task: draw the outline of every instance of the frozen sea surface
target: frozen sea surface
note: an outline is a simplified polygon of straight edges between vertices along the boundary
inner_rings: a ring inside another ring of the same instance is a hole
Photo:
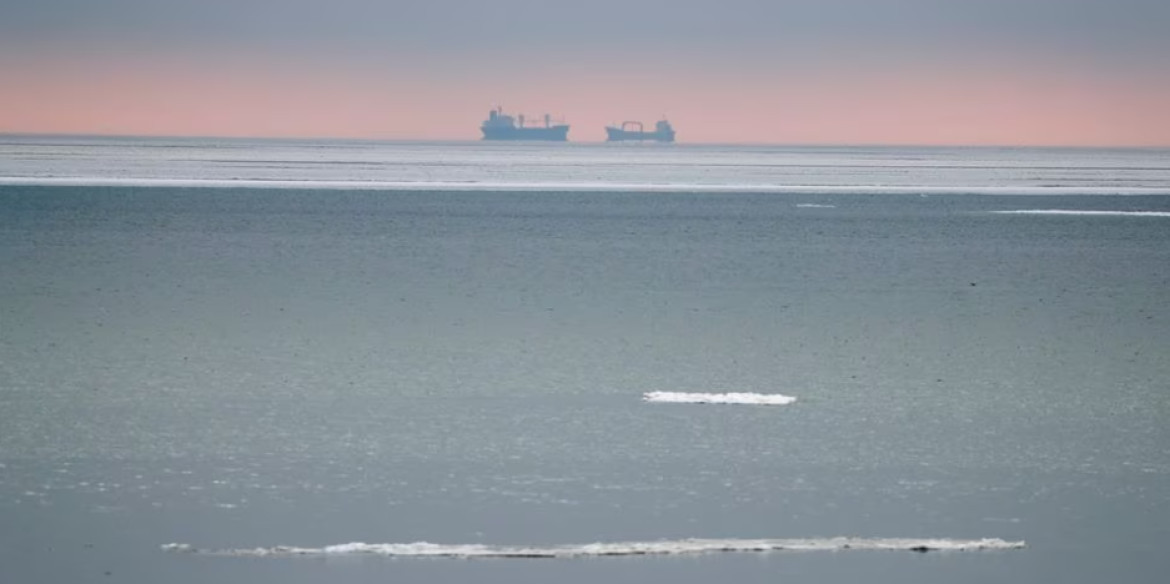
[[[4,137],[0,145],[0,306],[0,582],[387,582],[985,582],[990,581],[1161,582],[1170,565],[1160,547],[1170,534],[1170,203],[1166,156],[1149,151],[565,147],[258,142]],[[223,180],[451,180],[460,173],[498,182],[656,184],[677,171],[686,184],[767,183],[785,188],[750,192],[631,189],[446,190],[223,187]],[[649,402],[651,392],[797,397],[781,407]],[[452,559],[526,551],[554,559]],[[1127,197],[1066,190],[1075,189],[1145,189]],[[864,187],[854,192],[796,188],[804,184]],[[194,181],[183,187],[144,186],[145,179]]]

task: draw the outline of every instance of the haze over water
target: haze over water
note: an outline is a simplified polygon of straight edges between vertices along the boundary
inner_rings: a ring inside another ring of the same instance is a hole
[[[570,140],[602,141],[604,124],[669,117],[686,142],[738,143],[1131,146],[1170,146],[1170,70],[1164,65],[1170,50],[1170,5],[1162,0],[779,0],[541,0],[443,0],[380,2],[363,0],[225,0],[145,2],[140,0],[0,2],[0,79],[0,132],[469,140],[477,137],[478,124],[493,106],[537,117],[547,113],[571,123]]]
[[[552,145],[35,137],[0,138],[0,580],[7,582],[648,582],[1160,582],[1170,565],[1160,547],[1170,533],[1170,387],[1170,158],[1165,150]],[[674,394],[748,394],[728,404],[688,403]],[[416,558],[437,551],[446,556],[571,556],[552,560]],[[597,554],[651,552],[661,555],[597,558]]]

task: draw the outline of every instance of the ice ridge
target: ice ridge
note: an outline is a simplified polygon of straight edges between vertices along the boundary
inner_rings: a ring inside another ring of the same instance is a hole
[[[485,558],[565,558],[658,555],[689,555],[696,554],[789,551],[829,551],[864,550],[928,552],[933,551],[978,551],[1022,549],[1027,546],[1024,541],[1009,541],[997,538],[969,539],[864,538],[835,537],[831,538],[763,539],[694,539],[545,546],[500,546],[480,544],[440,544],[425,542],[401,543],[367,543],[357,542],[317,547],[282,546],[226,549],[201,549],[188,544],[172,543],[161,546],[162,551],[211,555],[253,557],[289,556],[370,555],[394,557]]]

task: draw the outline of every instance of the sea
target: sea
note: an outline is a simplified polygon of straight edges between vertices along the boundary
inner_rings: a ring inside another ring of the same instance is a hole
[[[374,583],[563,584],[1127,582],[1162,583],[1170,572],[1170,208],[1170,149],[868,147],[279,140],[0,135],[0,583]]]

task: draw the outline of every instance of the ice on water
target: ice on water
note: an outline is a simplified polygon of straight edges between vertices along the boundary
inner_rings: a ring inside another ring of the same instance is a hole
[[[1061,215],[1084,216],[1117,216],[1140,217],[1170,217],[1170,212],[1162,211],[1132,211],[1110,210],[1060,209],[1022,209],[1018,210],[1003,210],[993,211],[993,213],[1002,214],[1029,215]]]
[[[662,403],[707,404],[774,405],[787,405],[796,401],[796,397],[779,394],[765,394],[745,392],[719,393],[697,393],[656,391],[645,393],[643,397],[644,401]]]
[[[1009,573],[1062,582],[1141,581],[1164,571],[1165,555],[1141,542],[1159,541],[1167,521],[1170,468],[1165,421],[1170,312],[1167,289],[1170,158],[1165,150],[956,149],[557,145],[0,137],[0,541],[0,581],[90,582],[95,560],[128,581],[194,582],[203,573],[169,552],[255,556],[556,557],[717,554],[718,578],[740,582],[780,581],[786,566],[814,581],[981,582]],[[922,563],[858,553],[745,562],[717,552],[1018,549],[1026,539],[1044,550]],[[709,582],[711,573],[667,562],[636,562],[646,581]],[[553,581],[597,581],[589,562],[556,562]],[[305,581],[344,581],[336,563],[307,562]],[[257,581],[244,563],[216,563],[226,579]],[[404,579],[391,563],[374,561],[377,579]],[[971,539],[819,537],[839,535],[952,536]],[[806,539],[738,539],[765,533]],[[833,570],[851,564],[861,580]],[[483,582],[518,582],[498,573]]]
[[[631,148],[613,144],[433,143],[167,138],[139,139],[0,136],[0,185],[179,186],[322,189],[528,191],[599,191],[836,193],[1133,194],[1170,194],[1170,170],[1165,149],[1116,150],[738,146],[676,145],[652,148]]]
[[[426,542],[373,544],[357,542],[319,547],[282,546],[228,549],[200,549],[189,544],[173,543],[160,546],[164,551],[213,555],[261,557],[274,556],[339,555],[371,555],[400,557],[495,558],[556,558],[729,553],[788,551],[799,552],[861,550],[901,551],[970,551],[1023,549],[1027,543],[996,538],[971,539],[909,538],[865,538],[835,537],[830,538],[758,539],[690,539],[636,542],[595,543],[574,545],[538,546],[496,546],[480,544],[438,544]]]

